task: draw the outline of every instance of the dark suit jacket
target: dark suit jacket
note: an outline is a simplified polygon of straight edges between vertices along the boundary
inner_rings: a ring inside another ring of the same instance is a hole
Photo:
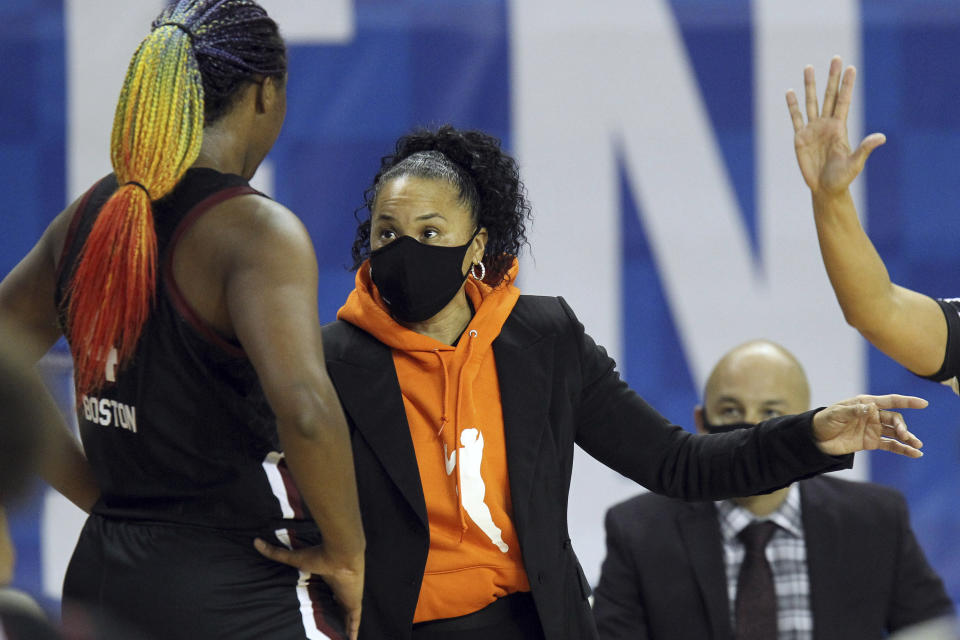
[[[898,492],[878,485],[821,477],[799,483],[815,639],[820,640],[862,640],[885,637],[884,633],[953,613],[953,604],[945,592],[943,583],[927,562],[911,530],[905,501]],[[711,502],[691,503],[646,493],[612,507],[606,516],[607,552],[593,607],[603,640],[638,639],[700,640],[732,638],[722,540],[716,507]]]
[[[513,518],[538,612],[548,640],[596,638],[596,631],[587,599],[590,590],[571,546],[567,529],[567,500],[575,442],[603,463],[653,490],[676,496],[706,499],[772,490],[800,477],[851,464],[852,456],[835,458],[823,455],[811,440],[812,413],[772,421],[752,430],[698,437],[669,423],[621,381],[611,358],[587,336],[563,299],[521,296],[493,346],[501,393]],[[339,320],[324,328],[324,347],[328,369],[350,424],[367,548],[361,638],[408,639],[429,546],[428,522],[420,476],[390,349],[363,331]]]

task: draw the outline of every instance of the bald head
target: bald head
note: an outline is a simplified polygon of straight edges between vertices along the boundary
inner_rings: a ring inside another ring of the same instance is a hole
[[[756,423],[775,416],[800,413],[809,409],[810,399],[809,385],[802,367],[796,358],[782,346],[766,340],[754,340],[738,346],[723,356],[711,372],[706,384],[703,408],[708,422],[713,425],[723,425],[739,423]]]

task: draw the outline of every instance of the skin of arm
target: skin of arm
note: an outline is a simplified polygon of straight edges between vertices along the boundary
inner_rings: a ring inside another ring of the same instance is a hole
[[[43,356],[62,334],[55,305],[56,264],[77,203],[74,203],[55,218],[39,241],[27,255],[0,283],[0,331],[7,346],[17,348],[17,356],[30,365],[23,368],[23,375],[39,383],[39,376],[32,365]],[[38,387],[44,391],[35,398],[37,413],[42,416],[38,428],[44,429],[45,451],[41,461],[41,474],[50,485],[83,510],[89,512],[100,495],[93,473],[78,441],[71,432],[53,399],[40,383]]]
[[[850,151],[846,124],[855,78],[855,69],[849,66],[841,77],[842,61],[836,56],[832,61],[822,110],[818,108],[813,67],[804,69],[806,121],[794,91],[787,92],[787,101],[795,131],[795,148],[799,166],[812,195],[815,223],[824,264],[846,321],[879,349],[910,370],[920,375],[930,375],[938,371],[943,363],[947,340],[947,325],[941,309],[932,298],[892,283],[885,266],[859,221],[848,186],[862,170],[869,153],[886,141],[882,134],[873,134],[864,139],[856,150]]]
[[[316,257],[307,231],[295,215],[280,205],[260,196],[245,196],[229,202],[230,225],[217,224],[226,209],[213,210],[197,223],[197,227],[219,228],[212,251],[223,256],[223,297],[233,331],[254,367],[276,418],[279,436],[289,468],[323,536],[323,546],[293,553],[257,542],[257,548],[272,558],[326,578],[348,612],[348,626],[354,633],[359,622],[365,547],[348,426],[324,364],[317,298],[318,279]],[[198,228],[198,234],[214,238]]]

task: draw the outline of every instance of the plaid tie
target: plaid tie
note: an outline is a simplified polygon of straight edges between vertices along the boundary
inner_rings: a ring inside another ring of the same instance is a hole
[[[777,636],[777,602],[772,571],[765,555],[765,548],[777,528],[776,524],[770,521],[755,522],[742,530],[739,536],[745,547],[745,553],[738,577],[735,608],[736,640],[775,640]]]

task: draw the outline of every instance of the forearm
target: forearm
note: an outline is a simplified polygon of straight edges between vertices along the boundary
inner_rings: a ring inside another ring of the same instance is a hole
[[[848,323],[861,330],[869,330],[872,321],[883,318],[884,311],[889,312],[894,296],[894,287],[883,262],[860,223],[852,197],[848,190],[838,195],[813,197],[814,214],[818,238],[825,267],[831,284]]]
[[[47,483],[84,511],[89,513],[99,497],[100,491],[92,471],[79,442],[69,429],[49,393],[43,387],[43,392],[37,394],[36,401],[42,416],[42,427],[46,435],[44,453],[42,457],[40,471]]]
[[[9,532],[4,508],[0,504],[0,588],[7,585],[13,580],[13,571],[15,563],[15,550]]]
[[[671,496],[689,499],[722,499],[771,492],[794,482],[825,472],[852,467],[852,456],[834,456],[824,453],[815,440],[812,427],[813,411],[795,416],[783,416],[765,421],[750,429],[721,434],[691,435],[685,438],[683,445],[665,453],[665,465],[661,470],[660,476],[667,479],[661,492]]]
[[[278,417],[278,432],[288,466],[305,501],[323,536],[325,550],[334,558],[346,565],[362,560],[365,544],[359,507],[351,444],[345,418],[332,390],[327,392],[311,390],[307,394],[306,406],[294,414]]]
[[[816,226],[825,268],[847,322],[879,349],[915,373],[927,376],[937,371],[943,362],[947,341],[947,326],[942,311],[932,298],[892,283],[885,265],[860,223],[849,190],[833,196],[814,195],[813,201]]]
[[[41,445],[39,458],[31,468],[31,472],[39,472],[48,483],[84,511],[89,512],[99,497],[99,489],[79,442],[68,427],[64,418],[34,365],[39,353],[43,353],[38,345],[48,347],[31,332],[15,331],[16,326],[11,323],[4,324],[4,318],[0,315],[0,335],[10,338],[10,342],[0,345],[0,355],[9,368],[3,383],[8,386],[7,392],[16,398],[22,409],[13,413],[19,417],[24,428],[33,429]]]

